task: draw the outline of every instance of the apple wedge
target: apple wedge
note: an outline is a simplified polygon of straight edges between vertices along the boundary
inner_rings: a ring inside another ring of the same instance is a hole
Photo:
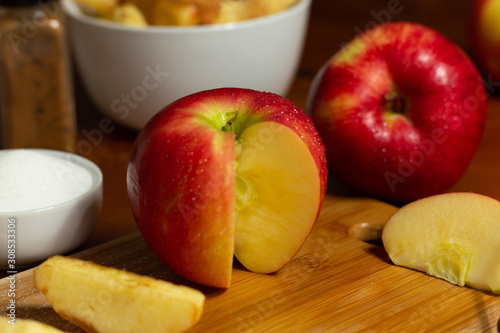
[[[278,270],[290,260],[308,235],[317,216],[321,198],[319,194],[321,185],[317,167],[308,148],[299,136],[285,125],[268,122],[263,122],[250,127],[242,133],[240,140],[242,155],[236,157],[238,164],[236,170],[236,183],[235,256],[248,270],[259,273],[270,273]],[[274,133],[273,138],[258,151],[260,143],[250,138],[258,138],[260,133]]]
[[[204,294],[195,289],[116,269],[102,266],[82,260],[60,256],[50,258],[35,269],[34,274],[34,282],[37,289],[41,290],[56,312],[62,317],[74,323],[88,332],[110,333],[123,332],[183,332],[191,327],[200,319],[203,309],[205,298]]]
[[[385,250],[394,264],[421,271],[460,286],[466,285],[476,289],[490,291],[496,294],[500,294],[500,202],[492,198],[483,195],[472,193],[447,193],[432,196],[409,203],[398,210],[390,217],[382,232],[382,239]]]
[[[291,260],[307,238],[319,214],[325,193],[327,171],[323,144],[311,120],[289,100],[275,94],[240,88],[222,88],[198,92],[170,104],[152,118],[141,131],[131,152],[127,176],[128,195],[133,215],[144,238],[157,257],[177,274],[199,284],[223,288],[230,286],[234,255],[248,270],[259,273],[270,273],[278,270]]]

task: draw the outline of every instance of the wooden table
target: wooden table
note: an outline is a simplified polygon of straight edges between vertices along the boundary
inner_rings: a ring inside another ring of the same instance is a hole
[[[234,271],[233,286],[225,293],[200,287],[208,295],[205,315],[193,331],[236,332],[306,332],[451,331],[472,332],[493,331],[500,314],[500,299],[490,294],[453,286],[443,281],[391,265],[381,246],[362,242],[349,236],[349,226],[366,221],[383,223],[396,207],[372,199],[353,196],[331,187],[328,191],[320,218],[310,238],[294,260],[276,275],[254,275],[237,266]],[[324,62],[357,33],[382,20],[408,20],[420,22],[440,31],[466,50],[468,46],[466,20],[472,1],[391,0],[385,1],[352,0],[346,1],[314,0],[309,31],[299,71],[287,97],[304,109],[309,87],[315,74]],[[101,167],[104,177],[104,203],[101,217],[93,236],[77,251],[79,257],[177,282],[189,284],[166,270],[155,258],[137,233],[137,229],[128,205],[125,180],[128,157],[137,133],[117,125],[111,133],[102,134],[102,141],[93,146],[87,157]],[[489,100],[487,125],[483,140],[475,157],[465,174],[449,191],[473,191],[500,199],[500,99],[494,93]],[[20,316],[36,318],[72,332],[77,331],[75,327],[59,318],[33,289],[31,270],[18,274],[18,295],[26,306]],[[99,121],[104,117],[89,100],[76,74],[76,100],[80,132],[78,140],[88,140],[84,133],[98,128]],[[6,282],[0,279],[0,308],[4,308]],[[388,11],[388,3],[399,3],[398,13]]]

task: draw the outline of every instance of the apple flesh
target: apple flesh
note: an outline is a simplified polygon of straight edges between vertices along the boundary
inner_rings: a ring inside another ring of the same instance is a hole
[[[313,119],[326,147],[329,172],[340,183],[354,192],[388,201],[404,203],[445,191],[459,179],[469,164],[480,142],[484,128],[487,96],[480,76],[474,65],[461,49],[436,31],[422,25],[405,22],[397,22],[380,25],[355,38],[331,58],[317,75],[309,93],[307,110]]]
[[[469,31],[470,43],[470,50],[481,71],[487,76],[489,80],[496,82],[500,81],[500,22],[498,18],[500,15],[500,0],[476,0],[472,7]]]
[[[182,98],[167,106],[152,118],[141,131],[133,147],[130,157],[127,179],[128,194],[133,214],[142,235],[157,257],[176,273],[196,283],[217,287],[227,288],[230,284],[234,255],[248,270],[259,273],[270,273],[276,271],[289,262],[305,241],[318,216],[325,195],[327,171],[324,148],[312,121],[290,101],[275,94],[237,88],[221,88],[201,92]]]
[[[383,230],[382,239],[385,250],[394,264],[418,270],[460,286],[466,285],[481,290],[491,291],[496,294],[500,294],[500,259],[498,255],[500,251],[500,202],[492,198],[483,195],[472,193],[446,193],[415,201],[404,206],[395,212],[389,219]]]
[[[174,333],[187,331],[199,321],[203,312],[205,301],[205,295],[196,289],[153,278],[75,258],[60,256],[52,256],[34,269],[33,278],[35,287],[42,292],[46,300],[51,304],[54,311],[62,317],[76,324],[86,332],[111,333],[121,332],[126,333],[146,332],[151,333],[162,333],[167,332]],[[29,332],[44,332],[34,329]]]

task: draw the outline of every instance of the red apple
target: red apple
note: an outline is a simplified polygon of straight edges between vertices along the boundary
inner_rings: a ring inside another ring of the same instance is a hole
[[[132,212],[142,235],[158,258],[176,273],[194,282],[204,285],[229,288],[234,256],[249,270],[258,273],[270,273],[276,271],[289,262],[305,241],[318,216],[325,193],[327,172],[324,147],[310,118],[290,101],[274,94],[239,88],[221,88],[197,93],[180,99],[167,106],[152,118],[141,131],[132,149],[128,168],[127,185]]]
[[[476,0],[473,5],[471,12],[470,33],[469,32],[470,42],[470,50],[481,71],[491,80],[496,82],[500,81],[500,17],[500,0]]]
[[[310,91],[307,111],[313,119],[325,145],[329,171],[344,186],[359,193],[388,201],[405,202],[445,191],[461,177],[471,160],[481,140],[485,122],[487,96],[480,76],[474,65],[461,49],[439,33],[422,25],[404,22],[397,22],[380,25],[358,36],[332,57],[317,75]]]

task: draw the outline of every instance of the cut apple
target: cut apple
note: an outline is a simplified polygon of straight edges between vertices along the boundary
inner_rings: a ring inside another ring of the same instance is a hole
[[[47,260],[34,270],[34,282],[37,289],[41,290],[56,312],[62,317],[76,324],[88,332],[110,333],[121,332],[172,332],[183,332],[190,328],[200,319],[203,309],[205,298],[204,294],[190,287],[178,285],[125,271],[102,266],[78,259],[60,256],[55,256]]]
[[[460,286],[466,285],[476,289],[489,291],[500,294],[500,202],[492,198],[483,195],[472,193],[447,193],[433,196],[418,200],[404,206],[394,213],[385,226],[382,235],[383,245],[393,263],[402,266],[418,270]]]
[[[324,148],[311,119],[290,101],[275,94],[240,88],[220,88],[196,93],[182,98],[166,107],[152,118],[141,131],[132,150],[128,169],[127,182],[128,194],[133,214],[142,235],[152,250],[165,265],[178,274],[196,283],[216,287],[226,288],[230,286],[234,255],[250,271],[261,273],[275,272],[291,260],[307,238],[319,214],[325,193],[327,172]]]

